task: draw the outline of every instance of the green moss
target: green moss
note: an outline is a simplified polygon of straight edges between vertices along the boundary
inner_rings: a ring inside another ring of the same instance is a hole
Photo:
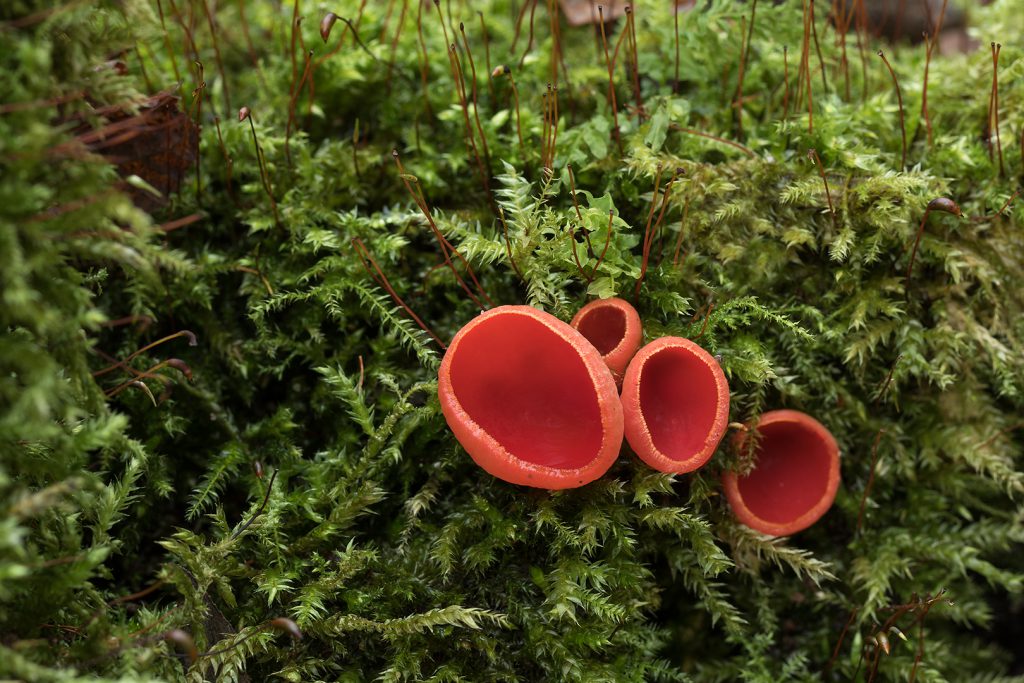
[[[468,151],[463,117],[437,12],[416,2],[365,3],[357,43],[339,20],[325,45],[317,32],[323,9],[299,2],[301,41],[291,35],[292,5],[217,3],[215,42],[201,1],[66,3],[19,0],[0,9],[0,299],[0,674],[24,680],[848,680],[890,680],[1008,680],[1022,668],[1006,625],[1020,618],[1022,517],[1020,416],[1024,395],[1022,208],[1010,200],[1024,171],[1021,2],[1006,0],[971,12],[978,40],[1001,40],[999,108],[1003,163],[983,142],[992,66],[989,51],[932,57],[928,90],[933,143],[921,121],[923,46],[885,46],[901,85],[909,147],[904,171],[895,91],[872,41],[863,73],[854,35],[847,37],[849,98],[837,39],[818,6],[826,90],[812,43],[813,130],[797,86],[804,27],[798,2],[759,6],[737,108],[740,38],[751,7],[722,1],[680,16],[679,88],[675,88],[674,18],[660,2],[637,10],[637,53],[645,117],[636,116],[626,40],[615,72],[619,138],[607,104],[608,74],[593,30],[560,26],[565,64],[558,77],[559,126],[551,174],[541,168],[553,42],[544,2],[536,10],[532,51],[525,22],[513,52],[516,3],[441,3],[450,41],[463,19],[476,70],[480,121],[489,157],[479,165]],[[476,468],[448,431],[434,394],[440,349],[371,275],[353,243],[365,245],[396,293],[444,340],[480,310],[444,263],[438,242],[401,181],[392,149],[421,189],[439,231],[461,252],[495,303],[530,303],[565,319],[593,296],[633,296],[643,269],[643,230],[673,169],[679,169],[636,301],[648,336],[686,335],[720,357],[733,391],[731,421],[743,422],[777,406],[807,410],[829,427],[841,444],[843,482],[835,506],[817,526],[791,539],[768,540],[736,524],[722,496],[717,473],[750,464],[726,442],[701,473],[675,477],[652,472],[626,451],[607,476],[583,489],[553,493],[508,486]],[[165,87],[182,96],[182,109],[200,121],[199,162],[170,201],[147,215],[126,194],[148,191],[74,138]],[[908,276],[910,254],[929,200],[953,198],[965,218],[932,212]],[[248,122],[236,121],[240,106],[250,107],[269,177],[263,181]],[[186,632],[203,656],[189,667],[186,646],[164,637],[174,628]],[[304,636],[296,642],[269,620],[292,618]],[[510,65],[521,105],[517,116],[510,79],[486,73]],[[830,197],[808,152],[820,154]],[[191,332],[144,351],[133,352],[183,329]],[[194,214],[200,219],[167,232],[167,223]],[[314,51],[311,89],[302,44]],[[355,0],[334,9],[356,22]],[[490,33],[487,63],[478,9]],[[612,51],[624,23],[609,26]],[[568,189],[572,164],[579,214]]]

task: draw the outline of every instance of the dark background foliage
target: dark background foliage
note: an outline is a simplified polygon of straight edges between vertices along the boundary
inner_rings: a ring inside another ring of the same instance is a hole
[[[639,3],[633,17],[606,25],[617,117],[608,105],[609,73],[599,30],[552,23],[549,3],[390,0],[338,3],[184,0],[13,0],[0,6],[0,635],[0,676],[21,680],[827,680],[1020,681],[1021,413],[1024,372],[1021,215],[1014,198],[1024,170],[1023,4],[1005,0],[966,14],[975,51],[931,53],[925,99],[926,44],[878,43],[882,19],[861,20],[860,3],[799,4],[709,2],[676,17],[667,3]],[[582,489],[553,493],[507,485],[478,470],[448,432],[435,397],[439,344],[479,311],[485,293],[495,303],[530,303],[567,320],[589,298],[616,294],[636,300],[648,336],[687,335],[721,358],[733,392],[731,420],[745,423],[771,407],[804,409],[829,426],[841,445],[843,482],[834,508],[813,528],[791,539],[767,539],[735,523],[721,494],[718,473],[752,464],[726,441],[705,470],[677,478],[648,470],[627,449],[606,477]],[[419,191],[439,233],[470,263],[481,285],[461,286],[410,190]],[[939,196],[955,200],[963,217],[924,211]],[[996,92],[989,41],[1001,41]],[[893,63],[898,95],[877,49]],[[387,288],[425,322],[422,330]]]

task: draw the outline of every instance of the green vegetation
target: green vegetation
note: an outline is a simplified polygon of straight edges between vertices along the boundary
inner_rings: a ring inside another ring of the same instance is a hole
[[[1021,0],[1005,0],[971,12],[972,30],[984,47],[969,55],[932,54],[927,93],[933,141],[921,116],[925,46],[884,46],[900,85],[907,141],[905,171],[896,90],[872,39],[860,50],[852,27],[843,46],[819,1],[812,35],[797,2],[742,4],[717,0],[679,18],[679,70],[671,3],[642,3],[613,68],[619,134],[606,99],[610,80],[599,32],[561,24],[556,42],[545,1],[526,13],[516,41],[516,2],[300,2],[177,0],[9,0],[0,4],[0,630],[0,677],[24,680],[562,681],[1021,680],[1011,623],[1021,619],[1024,365],[1024,207],[1011,201],[1024,173],[1024,50]],[[834,508],[813,528],[791,539],[766,539],[733,522],[717,474],[750,462],[727,441],[699,474],[673,477],[651,471],[627,451],[598,483],[557,494],[507,485],[478,470],[447,430],[435,396],[440,347],[385,290],[389,287],[444,341],[490,300],[536,305],[566,320],[593,296],[634,296],[648,335],[687,335],[721,358],[733,392],[732,421],[744,422],[773,407],[805,409],[833,430],[843,450],[843,482]],[[471,264],[480,288],[454,253],[454,268],[402,180],[421,193],[439,233]],[[919,234],[926,205],[940,196],[956,201],[964,217],[933,211]],[[992,107],[990,41],[1000,41],[998,106]],[[453,42],[466,82],[463,107],[445,44]],[[179,116],[145,98],[161,91],[181,98]],[[608,25],[608,52],[613,56],[628,21]],[[320,21],[331,8],[339,15],[324,43]],[[557,97],[557,136],[545,109]],[[997,110],[999,143],[987,144]],[[186,117],[202,125],[196,142]]]

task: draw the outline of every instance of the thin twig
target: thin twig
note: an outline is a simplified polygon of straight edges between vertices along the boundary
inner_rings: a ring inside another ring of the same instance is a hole
[[[878,448],[881,437],[886,431],[883,429],[879,429],[874,440],[872,451],[872,458],[868,480],[864,489],[860,503],[856,529],[856,533],[860,534],[862,527],[866,504],[872,487],[874,482],[878,457]]]
[[[445,349],[446,345],[439,338],[412,310],[397,293],[392,286],[362,240],[356,237],[352,239],[352,243],[358,255],[363,266],[375,280],[408,315],[413,319],[416,324],[434,340],[440,348]]]
[[[499,205],[498,209],[499,217],[502,227],[506,251],[510,262],[514,270],[522,281],[525,283],[526,281],[523,275],[513,257],[507,226],[502,208]]]
[[[837,215],[832,200],[825,170],[817,151],[813,147],[808,151],[808,155],[816,165],[819,175],[823,182],[825,191],[834,229],[838,230]]]
[[[901,91],[896,75],[889,61],[882,50],[878,50],[877,54],[884,62],[892,78],[898,99],[899,117],[902,139],[902,143],[901,170],[906,170],[907,142],[904,115],[903,103]]]
[[[246,530],[264,510],[269,500],[270,495],[279,470],[275,469],[269,481],[265,496],[260,506],[254,514],[240,527],[229,537],[229,540],[234,540]]]

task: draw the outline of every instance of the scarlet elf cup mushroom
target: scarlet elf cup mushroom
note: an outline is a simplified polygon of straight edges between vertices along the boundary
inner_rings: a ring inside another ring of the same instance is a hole
[[[642,325],[639,315],[633,306],[621,298],[614,297],[592,301],[582,307],[573,318],[571,323],[598,351],[618,382],[620,382],[628,364],[640,347],[642,339]]]
[[[745,525],[768,535],[779,536],[789,535],[803,530],[815,523],[832,505],[838,489],[840,472],[838,446],[833,436],[823,425],[809,415],[793,410],[775,410],[763,414],[755,428],[757,432],[754,469],[746,476],[727,471],[722,477],[725,494],[737,518]],[[750,436],[748,432],[737,436],[737,445],[742,448]]]
[[[627,368],[622,386],[622,397],[625,437],[638,456],[653,468],[665,472],[683,473],[697,470],[710,459],[726,431],[729,408],[729,389],[724,373],[715,358],[697,344],[685,338],[663,337],[644,346],[634,357]]]
[[[574,328],[551,315],[528,306],[500,306],[477,316],[458,331],[445,354],[439,372],[438,392],[442,411],[451,430],[476,463],[492,475],[511,483],[550,489],[579,487],[602,476],[617,458],[623,437],[623,415],[615,382],[598,351]]]

